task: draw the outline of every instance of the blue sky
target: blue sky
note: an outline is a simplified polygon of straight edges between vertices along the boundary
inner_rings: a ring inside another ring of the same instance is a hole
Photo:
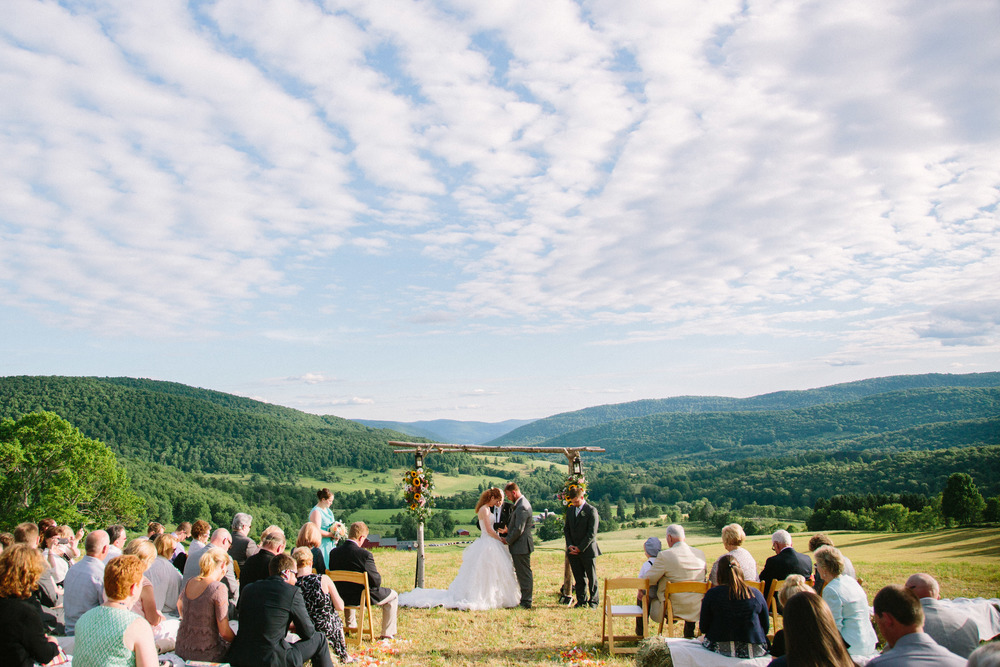
[[[135,376],[180,382],[343,417],[405,420],[534,418],[593,405],[686,394],[750,395],[900,373],[994,371],[1000,369],[1000,6],[994,0],[908,1],[403,1],[44,2],[7,0],[0,35],[0,374]]]

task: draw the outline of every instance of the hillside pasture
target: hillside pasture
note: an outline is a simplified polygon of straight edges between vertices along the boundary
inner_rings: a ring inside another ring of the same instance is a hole
[[[600,647],[600,610],[573,609],[558,605],[558,590],[562,582],[563,552],[559,541],[539,543],[533,557],[535,585],[534,610],[513,609],[470,612],[440,609],[400,609],[398,655],[381,655],[382,664],[471,666],[476,665],[567,665],[561,653],[576,646],[607,666],[618,667],[635,664],[632,656],[609,656]],[[914,534],[857,533],[833,532],[830,537],[850,556],[861,576],[870,600],[883,585],[902,582],[912,572],[928,572],[939,579],[945,597],[1000,597],[1000,580],[995,569],[1000,552],[995,529],[963,529]],[[643,562],[642,542],[633,530],[600,534],[603,555],[598,559],[598,577],[634,576]],[[413,587],[416,553],[378,549],[374,554],[385,584],[403,592]],[[446,588],[461,566],[463,549],[457,546],[427,548],[424,585],[434,588]],[[689,531],[690,544],[703,549],[712,561],[724,552],[717,532],[692,526]],[[761,565],[771,553],[769,536],[754,536],[745,545]],[[642,539],[653,535],[663,538],[663,527],[647,528]],[[805,550],[808,534],[795,534],[796,546]]]

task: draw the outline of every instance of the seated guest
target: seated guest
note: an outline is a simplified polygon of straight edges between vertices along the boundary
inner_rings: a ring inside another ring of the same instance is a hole
[[[229,556],[220,548],[212,546],[202,551],[199,561],[200,574],[189,581],[185,587],[178,602],[178,608],[182,616],[174,651],[179,656],[187,661],[221,662],[236,636],[228,621],[229,604],[228,591],[225,585],[221,583],[230,562]]]
[[[849,651],[852,656],[870,656],[876,653],[877,638],[871,624],[867,595],[854,578],[843,574],[844,561],[838,549],[830,546],[822,546],[815,552],[816,566],[825,584],[822,594],[830,609],[837,627],[849,647]]]
[[[235,514],[232,523],[231,531],[232,535],[232,543],[228,551],[229,555],[238,566],[242,568],[247,558],[255,554],[258,550],[257,544],[248,535],[252,522],[252,516],[248,514],[240,512]]]
[[[105,559],[105,564],[112,559],[122,555],[122,550],[127,539],[126,529],[123,525],[118,524],[107,527],[106,531],[109,537],[110,543],[108,553]]]
[[[362,522],[355,522],[349,527],[348,538],[330,553],[328,570],[342,570],[368,573],[370,599],[382,609],[382,639],[392,639],[397,631],[398,594],[395,590],[381,586],[382,581],[381,576],[377,569],[371,552],[361,546],[369,532],[367,526]],[[346,582],[334,582],[346,606],[354,606],[360,604],[363,585]],[[354,610],[348,610],[345,614],[348,627],[355,627]]]
[[[813,553],[819,548],[823,546],[835,546],[831,538],[824,533],[818,533],[809,540],[808,550]],[[844,563],[844,575],[849,576],[857,580],[856,572],[852,563],[849,558],[841,553]],[[818,570],[814,572],[814,586],[817,593],[821,593],[825,582],[818,576]]]
[[[227,588],[229,601],[229,618],[235,618],[235,607],[239,592],[239,583],[235,575],[233,563],[230,558],[226,566],[226,570],[221,581]],[[209,547],[217,547],[227,552],[232,543],[232,538],[230,533],[227,529],[219,528],[213,532],[208,544]],[[199,554],[199,561],[194,561],[200,570],[200,551]],[[182,582],[182,588],[187,582],[186,580]],[[199,573],[194,571],[193,576]]]
[[[183,571],[186,560],[187,551],[182,543],[190,537],[192,526],[190,522],[182,521],[171,534],[175,540],[175,549],[174,553],[170,559],[171,563],[175,564],[179,571]],[[179,563],[176,562],[179,555],[183,554],[186,557]]]
[[[647,574],[651,587],[655,585],[657,590],[655,596],[651,593],[649,616],[650,622],[660,622],[666,611],[666,584],[672,582],[704,582],[706,578],[706,561],[704,553],[699,549],[690,547],[686,542],[684,528],[678,524],[672,524],[666,528],[666,538],[668,547],[660,552]],[[699,593],[674,593],[670,595],[675,617],[684,620],[684,638],[694,638],[695,623],[699,616],[703,596]]]
[[[38,587],[32,594],[32,600],[36,602],[40,614],[47,629],[58,630],[60,625],[54,616],[41,610],[41,606],[52,607],[58,606],[59,598],[59,591],[50,565],[43,574]],[[25,544],[33,548],[38,548],[40,532],[36,524],[29,522],[24,522],[15,527],[13,534],[14,544]],[[56,522],[49,519],[49,527]]]
[[[651,568],[656,558],[662,549],[662,544],[658,537],[650,537],[644,543],[644,554],[646,558],[638,573],[638,578],[642,579],[646,579]],[[636,635],[643,636],[644,622],[644,618],[636,617]],[[636,602],[638,606],[642,607],[642,599],[646,592],[643,588],[637,592]]]
[[[786,639],[786,654],[771,661],[768,667],[856,667],[834,622],[830,609],[821,597],[810,591],[797,593],[788,598],[785,605],[783,616]]]
[[[318,574],[324,574],[326,570],[326,564],[323,557],[323,552],[320,547],[322,540],[320,530],[313,522],[307,522],[301,527],[296,540],[296,547],[307,547],[311,549],[313,557],[313,567]]]
[[[16,526],[13,533],[15,543],[27,544],[33,548],[38,548],[39,544],[39,537],[40,533],[37,525],[30,522],[25,522]]]
[[[291,554],[297,565],[297,580],[295,585],[301,589],[307,610],[315,628],[326,636],[328,642],[342,663],[354,662],[348,655],[346,647],[346,640],[342,621],[337,612],[344,612],[344,603],[332,581],[324,574],[313,573],[313,551],[304,545],[294,548]],[[315,526],[311,522],[305,525]]]
[[[802,575],[789,575],[784,581],[782,588],[778,591],[777,596],[779,602],[783,607],[789,598],[798,593],[803,592],[815,593],[814,589]],[[784,629],[776,631],[770,643],[770,654],[775,657],[779,657],[785,654],[786,650],[785,646]]]
[[[286,542],[284,532],[279,528],[270,526],[262,537],[259,551],[247,559],[241,569],[239,580],[241,591],[254,582],[269,578],[269,562],[277,555],[284,551]]]
[[[1000,667],[1000,642],[995,641],[981,646],[970,655],[967,663],[967,667]]]
[[[699,626],[704,634],[703,645],[711,651],[736,658],[755,658],[764,656],[768,653],[767,634],[769,628],[768,609],[765,599],[759,590],[747,586],[743,578],[742,569],[737,557],[730,553],[721,558],[717,570],[719,585],[712,588],[705,594],[702,602]]]
[[[58,645],[47,637],[35,604],[29,600],[46,568],[45,560],[37,549],[24,544],[16,544],[0,553],[0,657],[0,662],[11,667],[31,667],[36,663],[46,664],[59,654]]]
[[[76,623],[76,639],[73,654],[73,667],[157,667],[158,661],[152,629],[146,620],[130,611],[139,598],[142,590],[143,565],[137,556],[123,555],[110,561],[105,568],[104,589],[107,599],[105,603],[86,612]]]
[[[14,544],[14,537],[13,533],[7,532],[2,532],[0,535],[0,553],[3,550],[8,548]]]
[[[43,550],[42,554],[50,570],[50,575],[57,586],[61,586],[69,569],[73,562],[68,556],[67,549],[59,542],[63,539],[61,530],[59,526],[50,526],[45,532],[40,541],[40,545]]]
[[[923,612],[921,604],[913,592],[901,586],[886,586],[877,593],[873,601],[875,621],[889,648],[867,664],[873,667],[918,667],[922,666],[965,667],[966,659],[951,652],[939,645],[927,634],[923,632]]]
[[[791,535],[785,530],[778,530],[772,534],[772,549],[776,555],[767,558],[759,580],[765,584],[764,595],[768,596],[776,581],[782,581],[792,574],[799,574],[810,579],[812,575],[812,562],[809,556],[797,552],[793,549]]]
[[[192,538],[186,556],[185,562],[181,570],[183,575],[182,588],[192,578],[198,575],[199,571],[199,566],[200,552],[207,548],[211,531],[211,527],[209,523],[203,520],[198,520],[192,525],[191,532]]]
[[[172,616],[177,616],[177,600],[179,596],[182,576],[169,560],[174,553],[175,543],[174,537],[169,534],[157,534],[152,543],[158,555],[146,573],[146,577],[152,582],[156,606],[161,613]]]
[[[64,584],[64,597],[65,631],[68,636],[73,636],[75,632],[75,624],[84,613],[100,605],[104,600],[104,581],[105,565],[103,561],[109,548],[109,538],[105,530],[95,530],[88,534],[85,541],[85,555],[67,574]]]
[[[742,570],[745,574],[746,581],[759,581],[757,573],[757,565],[752,555],[741,546],[747,536],[739,523],[731,523],[722,528],[722,541],[727,553],[720,556],[713,565],[709,577],[709,582],[714,585],[718,584],[717,571],[719,564],[726,555],[733,555],[739,562]]]
[[[951,603],[940,599],[940,587],[937,581],[929,574],[920,573],[909,576],[904,586],[913,592],[920,601],[924,616],[924,632],[931,636],[935,642],[956,654],[967,658],[978,647],[981,636],[978,625],[974,619],[970,617],[967,611]]]
[[[157,535],[164,534],[165,530],[163,525],[157,522],[149,522],[147,526],[147,540],[154,540]]]
[[[139,537],[132,540],[126,545],[123,551],[124,554],[136,556],[143,565],[143,575],[141,581],[141,589],[139,598],[131,610],[146,619],[155,632],[156,628],[164,619],[156,604],[153,584],[146,575],[146,571],[151,567],[156,558],[156,550],[152,543],[146,538]]]
[[[250,585],[241,591],[239,605],[240,627],[236,637],[225,658],[233,667],[300,667],[305,660],[311,660],[313,667],[333,667],[326,636],[315,629],[307,611],[301,590],[294,585],[297,579],[295,560],[286,554],[278,552],[269,562],[269,576]],[[295,625],[297,635],[303,639],[293,644],[287,642],[285,637],[291,622]]]

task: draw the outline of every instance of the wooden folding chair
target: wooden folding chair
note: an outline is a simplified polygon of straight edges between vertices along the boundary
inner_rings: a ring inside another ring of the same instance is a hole
[[[345,605],[345,612],[350,609],[355,610],[357,616],[356,620],[357,624],[355,629],[348,628],[345,621],[344,628],[345,635],[357,634],[356,644],[360,647],[366,637],[373,642],[375,638],[372,614],[372,605],[370,595],[367,572],[361,572],[338,570],[327,570],[326,573],[333,582],[343,582],[362,585],[362,589],[359,605]],[[365,628],[365,621],[367,617],[367,628]]]
[[[638,646],[628,647],[616,646],[616,641],[640,641],[649,635],[649,629],[648,604],[650,592],[650,584],[648,579],[642,578],[605,578],[604,583],[604,592],[602,598],[602,616],[601,639],[602,646],[607,641],[610,654],[634,653],[638,651]],[[632,632],[616,635],[614,629],[614,618],[641,618],[643,631],[641,635]],[[640,604],[617,605],[612,603],[608,591],[627,590],[634,597],[639,590],[645,591]]]
[[[662,635],[665,622],[669,625],[668,636],[673,637],[673,629],[675,621],[673,611],[673,605],[670,597],[672,593],[698,593],[703,596],[709,589],[711,584],[707,582],[668,582],[665,589],[664,612],[659,624],[658,633]]]

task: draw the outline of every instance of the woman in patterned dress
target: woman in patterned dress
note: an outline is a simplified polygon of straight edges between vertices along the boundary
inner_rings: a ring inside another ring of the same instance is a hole
[[[291,554],[298,568],[296,585],[302,590],[304,601],[311,620],[317,630],[325,634],[331,647],[342,663],[350,663],[355,661],[347,653],[345,635],[341,618],[337,612],[344,610],[344,603],[332,581],[327,575],[312,573],[313,557],[312,550],[308,547],[302,546],[294,548]]]
[[[309,521],[313,523],[319,528],[322,539],[320,547],[323,553],[324,565],[328,563],[329,554],[336,546],[333,530],[335,519],[334,512],[330,509],[333,501],[333,494],[327,487],[317,491],[318,502],[312,509],[309,516]]]

